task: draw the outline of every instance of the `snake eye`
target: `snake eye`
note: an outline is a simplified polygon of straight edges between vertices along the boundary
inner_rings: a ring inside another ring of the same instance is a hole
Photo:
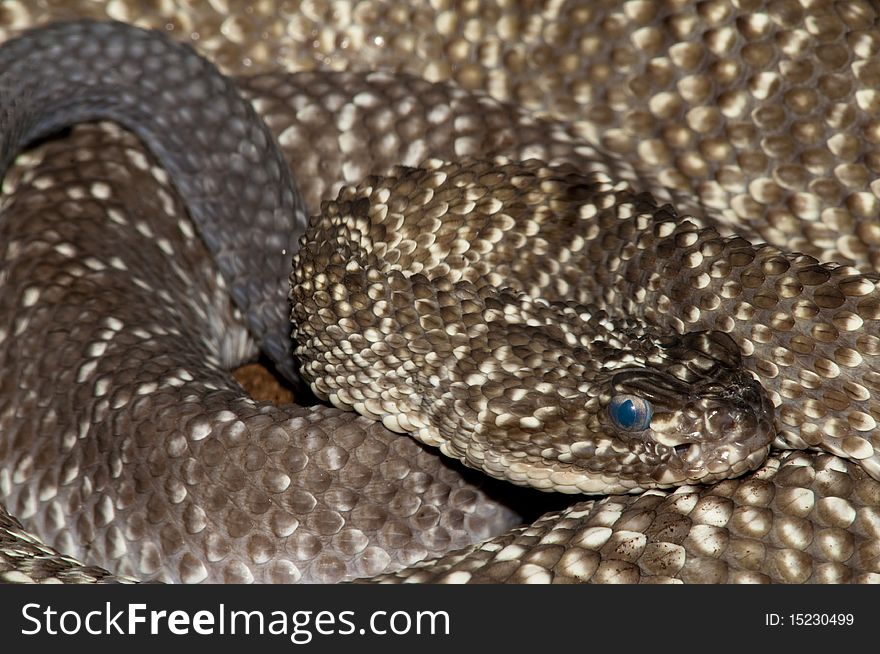
[[[609,415],[616,426],[626,431],[642,431],[650,427],[653,411],[651,403],[639,397],[632,395],[619,395],[612,398],[609,407]]]

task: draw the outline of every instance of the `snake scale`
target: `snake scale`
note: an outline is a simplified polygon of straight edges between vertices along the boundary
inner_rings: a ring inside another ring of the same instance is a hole
[[[880,463],[877,447],[878,335],[876,155],[880,34],[876,9],[866,2],[701,2],[385,4],[373,2],[143,5],[122,2],[0,7],[0,38],[52,19],[112,18],[176,32],[238,77],[234,85],[209,76],[199,58],[133,31],[80,22],[0,50],[1,108],[4,166],[26,139],[93,115],[88,88],[120,86],[143,65],[164,83],[129,93],[102,114],[134,129],[148,148],[113,124],[83,125],[21,157],[4,177],[0,331],[0,492],[11,515],[0,514],[0,573],[6,581],[111,581],[112,573],[171,581],[494,581],[875,582],[880,580]],[[318,264],[297,264],[291,296],[300,351],[325,349],[301,369],[318,395],[376,418],[384,425],[337,408],[267,405],[246,397],[227,370],[263,349],[278,360],[287,342],[287,267],[307,215],[322,237],[303,240]],[[523,485],[569,492],[642,492],[577,502],[520,527],[501,490],[388,429],[407,431],[472,466]],[[609,424],[617,397],[654,406],[649,428],[628,436]],[[236,86],[262,115],[290,163],[301,197],[247,104],[237,102]],[[693,445],[684,415],[722,438],[719,456],[704,439]],[[235,201],[252,209],[246,230],[228,230]],[[393,230],[407,212],[428,216],[401,237]],[[14,118],[36,96],[43,124]],[[686,410],[668,398],[705,382]],[[33,51],[40,78],[14,67]],[[346,330],[367,314],[378,321],[361,335]],[[500,340],[492,325],[502,315],[515,328]],[[196,162],[188,154],[206,147],[224,155]],[[417,275],[402,275],[392,267],[415,259]],[[501,263],[483,264],[479,254],[504,251]],[[433,315],[451,316],[450,327],[434,325]],[[480,232],[461,216],[482,216]],[[440,391],[431,405],[421,385]],[[429,259],[409,256],[427,244]]]

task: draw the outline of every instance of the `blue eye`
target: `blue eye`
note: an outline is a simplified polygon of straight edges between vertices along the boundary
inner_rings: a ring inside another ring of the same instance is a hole
[[[619,395],[612,398],[609,408],[609,415],[616,426],[626,431],[643,431],[650,426],[653,413],[652,405],[647,401],[634,395]]]

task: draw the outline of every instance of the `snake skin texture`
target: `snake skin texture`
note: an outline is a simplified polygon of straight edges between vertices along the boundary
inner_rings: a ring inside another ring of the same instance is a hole
[[[320,398],[379,421],[495,477],[538,488],[571,493],[613,493],[725,479],[755,468],[766,457],[774,432],[772,403],[752,377],[742,369],[738,345],[724,333],[701,332],[670,340],[634,321],[616,320],[585,305],[597,253],[584,236],[598,231],[601,216],[594,208],[614,205],[606,180],[590,178],[570,168],[550,169],[534,161],[512,164],[480,161],[396,169],[382,178],[370,178],[356,189],[346,188],[311,221],[295,257],[291,282],[292,320],[302,372]],[[648,428],[625,429],[612,418],[613,401],[650,402],[652,414]]]
[[[3,418],[16,426],[14,438],[4,439],[4,496],[12,512],[66,552],[96,560],[122,574],[172,581],[330,581],[373,574],[490,535],[512,518],[419,446],[355,415],[327,408],[275,407],[247,399],[220,361],[224,339],[244,340],[241,323],[235,321],[222,282],[192,227],[179,222],[185,213],[168,186],[157,188],[149,165],[133,139],[119,144],[94,129],[54,153],[46,163],[60,183],[46,187],[37,178],[16,194],[17,201],[5,210],[6,278],[25,295],[5,295],[6,332],[28,323],[77,324],[77,335],[59,332],[50,346],[41,330],[26,330],[29,336],[5,352],[4,366],[41,370],[37,389],[8,376]],[[69,221],[51,209],[65,206],[70,182],[85,187],[104,184],[106,215],[87,206],[73,209]],[[89,145],[96,157],[81,172],[75,153]],[[44,391],[64,399],[46,411],[36,408]],[[111,169],[127,171],[116,185],[107,181]],[[51,262],[58,268],[52,276],[34,272]],[[72,471],[82,482],[70,484],[64,480]],[[27,476],[33,483],[20,485],[17,475]],[[58,365],[73,356],[77,365]],[[328,537],[337,544],[322,548]],[[27,302],[38,294],[43,303]],[[53,458],[60,466],[44,467]]]
[[[301,69],[347,68],[347,73],[264,74],[239,82],[284,146],[310,214],[342,187],[398,163],[416,165],[427,155],[451,162],[468,155],[536,158],[599,174],[601,190],[586,201],[600,217],[585,238],[595,244],[594,274],[580,290],[615,321],[629,315],[676,334],[708,329],[730,334],[777,409],[776,447],[826,449],[777,455],[751,476],[709,486],[591,500],[497,537],[446,557],[382,579],[428,581],[878,581],[880,521],[876,424],[877,356],[875,136],[877,16],[868,3],[639,3],[556,3],[514,10],[482,2],[432,15],[430,6],[305,3],[245,11],[231,4],[221,11],[182,4],[144,18],[135,2],[40,7],[40,20],[98,13],[198,36],[198,45],[232,72],[283,65]],[[430,546],[412,543],[430,513],[429,540],[455,541],[449,533],[469,519],[486,533],[499,508],[468,486],[458,515],[420,507],[424,496],[454,496],[455,471],[425,495],[411,485],[437,475],[436,460],[411,443],[429,473],[410,473],[410,495],[370,499],[379,517],[362,507],[366,485],[344,490],[335,483],[378,474],[405,479],[411,453],[372,460],[352,442],[371,432],[391,449],[411,446],[378,426],[330,409],[281,410],[247,401],[224,370],[254,351],[207,254],[179,255],[200,247],[167,180],[132,139],[107,127],[76,129],[70,142],[48,145],[40,169],[8,173],[4,183],[3,369],[0,489],[11,511],[62,551],[105,565],[131,557],[131,544],[153,538],[115,571],[170,580],[336,580],[382,572],[389,552],[400,551],[403,566],[432,555]],[[6,579],[104,580],[105,573],[55,554],[5,517],[1,565]],[[366,523],[387,539],[384,523],[411,518],[408,535],[364,554]],[[4,3],[0,23],[15,31],[36,22],[28,4]],[[316,474],[283,507],[274,502],[301,464]],[[159,449],[114,426],[137,423],[165,436]],[[629,188],[647,189],[697,217],[693,221]],[[331,534],[349,562],[320,550]],[[205,414],[230,427],[206,438]],[[396,63],[409,75],[357,72]],[[223,548],[228,538],[247,543],[241,558]],[[28,439],[28,434],[51,434],[51,446]],[[423,29],[427,39],[399,27],[409,22]],[[73,334],[46,326],[80,323]],[[231,456],[218,456],[214,442],[230,447]],[[119,228],[102,247],[95,236]],[[139,353],[122,358],[116,344]],[[266,455],[281,448],[283,464]],[[298,444],[307,423],[311,440]],[[119,244],[135,237],[130,253]]]

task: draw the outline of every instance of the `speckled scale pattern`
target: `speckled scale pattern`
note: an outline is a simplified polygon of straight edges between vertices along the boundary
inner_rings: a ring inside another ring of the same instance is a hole
[[[150,32],[124,24],[83,21],[48,27],[7,43],[0,54],[0,88],[11,111],[4,117],[5,128],[0,145],[0,172],[7,168],[12,157],[25,145],[60,128],[84,120],[113,119],[139,135],[162,162],[174,184],[188,200],[188,208],[258,341],[288,377],[296,379],[287,344],[280,339],[287,329],[283,307],[288,260],[305,222],[305,209],[286,164],[265,124],[256,119],[253,107],[241,98],[231,81],[221,75],[191,48],[165,39],[151,38]],[[39,107],[39,112],[14,111],[15,106]],[[223,224],[239,226],[234,230],[223,229]]]
[[[880,583],[877,561],[880,526],[880,484],[857,465],[827,454],[792,452],[770,461],[747,479],[724,481],[710,487],[683,487],[667,495],[651,490],[640,496],[616,496],[601,500],[582,502],[479,545],[375,580],[386,583],[863,583]]]
[[[0,484],[8,509],[41,537],[66,553],[141,580],[243,582],[338,581],[402,566],[495,533],[516,517],[415,443],[350,414],[324,408],[276,407],[247,399],[225,368],[253,350],[222,280],[160,167],[130,135],[81,127],[73,137],[48,149],[38,167],[6,181],[16,190],[4,203],[3,252],[2,367],[22,375],[3,375]]]
[[[679,208],[699,211],[716,224],[819,259],[855,263],[864,271],[878,268],[876,216],[880,192],[872,182],[877,171],[878,27],[878,8],[864,0],[844,0],[803,3],[796,0],[646,0],[499,4],[491,0],[481,0],[454,7],[425,0],[394,4],[375,0],[282,0],[255,5],[247,0],[220,0],[216,2],[143,3],[113,0],[104,4],[81,0],[12,0],[3,4],[1,25],[12,31],[54,19],[82,16],[112,18],[172,31],[191,41],[229,72],[260,71],[277,66],[298,70],[400,70],[434,81],[452,81],[467,90],[484,90],[497,99],[566,120],[589,143],[612,157],[632,162],[660,188],[672,189]]]
[[[296,179],[309,181],[300,185],[309,216],[319,213],[321,201],[335,198],[345,184],[356,185],[372,174],[386,174],[396,165],[416,166],[429,157],[451,162],[465,157],[507,156],[514,160],[539,159],[553,164],[570,163],[582,171],[604,172],[615,178],[638,180],[629,162],[608,157],[580,139],[576,131],[565,122],[540,118],[525,110],[483,94],[474,94],[447,82],[432,83],[406,73],[320,71],[296,73],[288,76],[270,73],[238,77],[237,82],[243,94],[254,102],[266,122],[278,135],[279,143],[294,163]]]
[[[674,188],[678,207],[699,213],[701,222],[751,237],[758,234],[784,251],[757,258],[725,248],[709,233],[706,252],[694,253],[697,228],[687,225],[678,240],[662,238],[661,259],[643,259],[650,266],[666,260],[669,276],[687,268],[695,274],[670,295],[659,294],[647,314],[651,320],[680,327],[702,321],[726,292],[741,293],[734,320],[715,320],[719,327],[749,326],[735,336],[760,370],[764,382],[778,378],[775,344],[776,326],[799,328],[783,330],[782,363],[796,377],[784,379],[778,394],[787,435],[812,429],[811,439],[790,444],[831,443],[838,453],[872,458],[861,441],[840,451],[841,412],[871,400],[874,375],[870,359],[877,347],[858,321],[873,321],[873,278],[854,278],[849,270],[832,271],[786,253],[800,249],[822,260],[853,261],[861,271],[876,269],[875,133],[877,18],[874,5],[859,1],[799,3],[794,0],[739,3],[635,0],[631,2],[560,2],[524,19],[515,12],[526,3],[500,8],[493,3],[472,2],[458,14],[430,3],[320,2],[239,3],[232,1],[167,3],[13,0],[0,4],[0,39],[37,22],[88,15],[126,20],[171,31],[194,44],[232,72],[274,67],[354,69],[385,65],[436,80],[450,80],[564,119],[587,147],[604,150],[606,158],[636,161],[641,178]],[[877,572],[877,532],[869,519],[848,523],[855,484],[843,484],[821,514],[807,513],[805,518],[814,530],[820,520],[836,519],[843,530],[860,535],[859,556],[841,564],[868,572],[814,579],[871,581]],[[732,261],[749,270],[739,284],[729,285],[679,312],[677,302],[705,284],[701,259],[718,255],[714,269],[724,278]],[[849,480],[863,479],[860,467],[828,455],[796,455],[804,472],[789,478],[791,493],[804,494],[827,460]],[[811,567],[813,541],[802,531],[785,556],[792,574],[771,580],[800,580]],[[828,354],[818,369],[798,371],[798,356],[817,344]],[[800,294],[800,301],[767,313],[766,279],[775,280],[774,294],[783,299]],[[861,378],[823,393],[838,378],[836,357]],[[549,556],[537,554],[526,571],[537,580],[553,564]],[[856,411],[842,432],[867,426],[873,411]],[[833,347],[840,326],[862,349]],[[609,287],[604,294],[609,307],[633,301]],[[877,500],[869,493],[859,494],[866,506],[860,517],[876,515]],[[528,554],[511,551],[504,564],[511,570]],[[774,505],[761,515],[769,526],[781,513]],[[776,493],[783,487],[777,475],[762,477]],[[552,532],[552,518],[531,527],[538,533]],[[615,556],[610,551],[599,554],[613,572]],[[436,33],[423,39],[405,23]],[[608,574],[601,581],[632,580],[633,576]],[[698,551],[685,549],[684,560],[702,558]],[[658,519],[674,517],[677,510],[661,509]],[[676,258],[677,247],[691,248],[686,258]],[[843,293],[845,310],[831,310]],[[811,319],[819,312],[828,318],[814,326]],[[785,265],[804,264],[788,277]],[[757,534],[756,543],[766,545],[771,536]],[[815,429],[816,417],[831,429]],[[342,182],[321,180],[322,189]],[[651,580],[643,567],[638,580]],[[750,323],[756,311],[764,322]],[[607,501],[640,502],[627,497]]]
[[[702,229],[686,220],[676,220],[671,215],[634,243],[621,238],[619,256],[607,240],[610,256],[599,263],[596,287],[603,289],[621,310],[644,316],[650,323],[685,331],[715,329],[733,334],[745,356],[745,364],[761,381],[779,408],[777,446],[788,448],[821,447],[838,455],[858,460],[874,476],[880,475],[874,403],[876,394],[874,378],[878,366],[876,337],[878,288],[876,274],[861,274],[852,267],[820,263],[809,256],[784,252],[772,246],[755,246],[737,237],[724,239],[712,228]],[[620,267],[613,282],[603,271]]]
[[[601,173],[581,175],[570,165],[552,169],[533,159],[520,163],[464,160],[458,163],[427,162],[423,168],[397,168],[383,178],[371,177],[357,187],[346,187],[311,220],[294,260],[291,278],[292,321],[302,375],[320,398],[380,421],[494,477],[545,490],[572,493],[630,492],[699,481],[706,483],[753,470],[766,456],[774,433],[772,405],[757,383],[741,369],[739,353],[700,370],[694,359],[701,354],[695,346],[672,352],[679,342],[642,328],[638,336],[584,303],[592,283],[592,236],[601,234],[596,206],[603,206],[613,187]],[[627,393],[643,398],[646,391],[654,409],[650,428],[632,432],[615,426],[608,412],[613,397]]]
[[[0,554],[0,578],[5,583],[133,583],[138,580],[116,576],[101,567],[84,565],[73,557],[67,556],[48,546],[23,528],[20,522],[9,514],[4,506],[0,505],[0,542],[2,542],[2,554]]]

